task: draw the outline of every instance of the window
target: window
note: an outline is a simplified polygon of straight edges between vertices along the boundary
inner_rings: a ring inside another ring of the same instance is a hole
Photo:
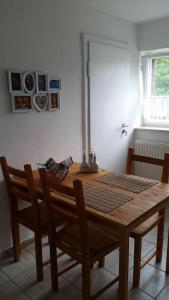
[[[143,83],[144,97],[144,107],[143,116],[145,124],[165,124],[169,125],[169,53],[166,55],[156,55],[146,56],[142,58]]]

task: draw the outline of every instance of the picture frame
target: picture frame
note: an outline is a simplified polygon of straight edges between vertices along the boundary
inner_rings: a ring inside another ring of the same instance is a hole
[[[24,91],[27,93],[33,94],[35,92],[36,86],[36,80],[35,73],[33,72],[26,71],[28,72],[24,72],[23,77],[23,83]]]
[[[49,111],[55,111],[60,110],[60,93],[58,92],[56,93],[55,91],[54,93],[50,93],[49,96],[49,105],[48,107]]]
[[[48,74],[46,73],[40,72],[36,72],[36,90],[37,94],[40,93],[47,93],[48,91]]]
[[[59,77],[53,76],[48,76],[48,92],[51,93],[57,92],[61,90],[61,79]]]
[[[22,93],[18,94],[15,93],[11,94],[11,104],[12,112],[28,112],[32,111],[33,108],[32,95],[26,94],[27,93]]]
[[[49,97],[48,99],[48,94],[40,93],[36,94],[33,97],[33,103],[36,109],[40,112],[45,111],[48,105]]]
[[[60,110],[60,100],[61,82],[61,78],[56,76],[48,75],[47,73],[36,71],[28,71],[12,70],[8,70],[9,91],[11,95],[11,106],[12,112],[27,112],[32,111],[35,106],[37,111],[41,112],[46,110],[53,111]]]
[[[22,94],[23,92],[23,72],[18,70],[9,70],[8,73],[9,92],[12,93],[17,93]]]

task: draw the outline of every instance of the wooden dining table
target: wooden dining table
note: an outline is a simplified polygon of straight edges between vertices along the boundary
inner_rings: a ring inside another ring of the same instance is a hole
[[[119,256],[119,300],[128,300],[128,271],[129,249],[129,237],[134,228],[150,218],[154,214],[166,206],[169,202],[169,184],[158,182],[151,187],[137,194],[133,192],[125,190],[119,187],[115,187],[107,184],[96,181],[101,176],[110,173],[110,170],[100,169],[98,173],[80,173],[78,163],[74,163],[70,168],[70,170],[67,176],[61,184],[67,187],[72,187],[74,179],[80,179],[84,183],[89,183],[93,186],[98,188],[115,192],[132,198],[131,200],[124,204],[109,212],[104,212],[97,209],[97,208],[86,206],[86,211],[89,217],[97,219],[99,223],[106,227],[110,234],[116,235],[120,239]],[[33,171],[36,188],[39,198],[42,196],[42,189],[39,176],[39,171]],[[13,182],[22,188],[26,186],[25,181],[14,176]],[[75,202],[71,199],[63,196],[60,200],[64,203],[71,206],[75,206]],[[166,272],[169,272],[169,246],[168,248],[166,262]],[[57,195],[53,194],[53,201],[57,200]]]

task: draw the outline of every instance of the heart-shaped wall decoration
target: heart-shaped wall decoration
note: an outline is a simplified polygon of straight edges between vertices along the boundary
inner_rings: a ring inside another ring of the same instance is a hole
[[[47,108],[48,102],[48,95],[46,94],[35,94],[33,98],[33,101],[34,105],[39,112],[43,111]]]

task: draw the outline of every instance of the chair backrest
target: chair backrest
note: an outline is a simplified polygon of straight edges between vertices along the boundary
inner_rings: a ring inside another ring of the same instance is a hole
[[[128,156],[127,160],[126,173],[128,174],[132,174],[133,163],[134,161],[146,163],[155,165],[162,166],[162,176],[161,181],[164,183],[168,183],[169,175],[169,153],[165,153],[164,158],[165,159],[160,159],[144,156],[135,154],[134,152],[134,148],[129,148],[128,151]]]
[[[31,203],[33,209],[34,219],[35,224],[40,225],[41,220],[40,219],[40,214],[38,201],[34,183],[33,175],[31,166],[28,164],[24,165],[24,170],[20,170],[15,168],[8,165],[5,157],[0,157],[0,162],[5,182],[10,202],[10,207],[12,215],[13,214],[17,213],[18,209],[18,199],[26,201],[30,203]],[[24,188],[19,187],[12,179],[13,175],[14,176],[26,182],[26,187]]]
[[[62,185],[55,176],[48,172],[42,167],[39,171],[42,185],[44,194],[44,200],[46,204],[48,214],[49,222],[49,226],[52,231],[54,228],[54,214],[61,217],[65,221],[71,224],[76,224],[79,228],[81,235],[81,242],[82,248],[84,252],[88,250],[89,245],[88,236],[88,228],[86,215],[85,208],[82,183],[80,180],[75,180],[73,183],[73,188]],[[76,201],[74,206],[68,205],[63,204],[63,198],[60,197],[65,197],[72,201]],[[54,198],[52,195],[55,191]]]

